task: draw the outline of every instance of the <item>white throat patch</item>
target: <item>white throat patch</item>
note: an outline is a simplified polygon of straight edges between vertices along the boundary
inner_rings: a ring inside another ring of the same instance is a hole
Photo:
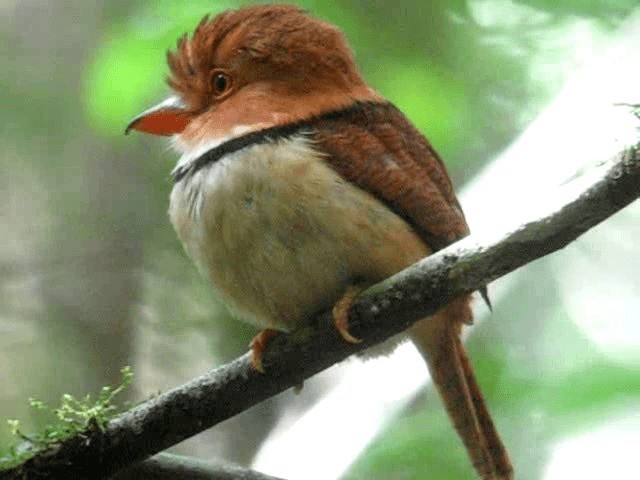
[[[195,146],[187,145],[180,137],[180,135],[174,135],[170,141],[170,146],[181,155],[176,165],[172,171],[172,175],[179,169],[185,168],[192,164],[197,159],[205,153],[223,144],[228,141],[241,136],[253,130],[253,127],[245,125],[238,125],[231,130],[229,134],[224,136],[210,139],[204,141]]]

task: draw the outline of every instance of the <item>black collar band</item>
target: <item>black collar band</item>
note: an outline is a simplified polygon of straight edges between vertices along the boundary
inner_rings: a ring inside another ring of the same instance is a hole
[[[268,143],[284,139],[288,139],[297,134],[312,131],[315,124],[320,121],[335,120],[355,115],[366,109],[375,108],[388,108],[392,106],[389,102],[356,102],[352,105],[342,109],[330,111],[313,117],[288,124],[276,126],[253,132],[231,139],[209,150],[188,164],[175,168],[171,174],[174,183],[178,183],[186,177],[192,175],[209,164],[215,163],[226,155],[236,152],[250,146]]]

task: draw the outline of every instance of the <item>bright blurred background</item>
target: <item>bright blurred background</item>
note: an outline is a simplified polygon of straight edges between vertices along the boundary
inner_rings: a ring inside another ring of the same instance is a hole
[[[121,366],[131,365],[136,375],[129,400],[137,401],[182,383],[242,353],[255,330],[229,317],[183,252],[166,216],[170,186],[168,174],[177,158],[161,139],[122,134],[130,118],[167,94],[165,52],[205,15],[252,2],[141,0],[103,1],[0,0],[0,46],[3,62],[0,78],[0,293],[0,418],[19,418],[27,431],[43,428],[45,419],[27,405],[31,396],[55,405],[63,393],[96,394],[102,385],[119,383]],[[404,110],[440,151],[460,191],[473,231],[491,232],[500,218],[523,216],[573,174],[579,174],[621,147],[630,127],[614,121],[612,101],[640,103],[640,3],[636,0],[479,0],[429,1],[312,0],[296,2],[345,30],[368,82]],[[478,307],[478,321],[467,342],[477,373],[520,479],[634,479],[640,425],[640,210],[636,203],[557,254],[527,266],[492,285],[494,314]],[[353,359],[306,382],[301,395],[286,392],[176,447],[175,452],[250,465],[260,450],[255,465],[267,472],[294,478],[397,479],[473,479],[473,471],[432,387],[421,382],[427,371],[419,367],[362,366]],[[356,419],[378,395],[361,396],[374,383],[383,390],[404,389],[361,425]],[[345,399],[320,422],[300,423],[342,388],[349,399],[363,398],[349,410]],[[304,445],[308,459],[280,440],[300,425],[307,425],[295,448]],[[339,455],[336,439],[353,447],[348,460],[326,470]],[[12,441],[4,421],[0,428],[0,452]],[[320,423],[328,432],[313,430]]]

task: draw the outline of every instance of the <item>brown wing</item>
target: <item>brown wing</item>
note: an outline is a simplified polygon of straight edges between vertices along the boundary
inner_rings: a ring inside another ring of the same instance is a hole
[[[450,178],[443,163],[426,139],[397,108],[390,104],[360,103],[339,115],[320,117],[318,130],[314,137],[320,149],[327,154],[327,161],[340,175],[379,198],[391,209],[406,220],[434,251],[442,248],[467,235],[469,230],[461,208],[454,194]],[[423,354],[448,412],[466,447],[475,468],[483,479],[513,479],[513,470],[508,455],[491,418],[459,335],[461,325],[471,321],[470,296],[466,295],[452,301],[433,317],[418,322],[409,330],[412,340]],[[480,291],[487,302],[486,289]]]
[[[442,161],[426,139],[396,107],[388,103],[364,103],[350,110],[350,114],[332,118],[321,118],[319,128],[314,136],[321,150],[328,154],[327,161],[343,177],[379,198],[391,209],[407,221],[434,251],[438,250],[467,235],[469,231],[464,215],[454,193],[450,178]]]

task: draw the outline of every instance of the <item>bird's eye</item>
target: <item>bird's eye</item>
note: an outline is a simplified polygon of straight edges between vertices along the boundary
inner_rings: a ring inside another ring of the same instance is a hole
[[[210,79],[211,87],[214,95],[218,97],[221,96],[229,91],[231,87],[231,77],[225,72],[217,69],[212,72]]]

